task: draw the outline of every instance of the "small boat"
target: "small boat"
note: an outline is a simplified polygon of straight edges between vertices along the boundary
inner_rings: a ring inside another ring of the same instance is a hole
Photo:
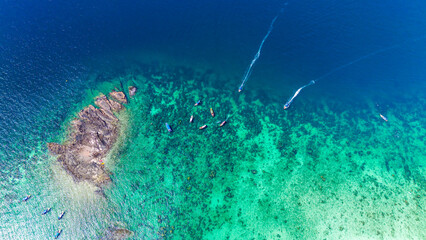
[[[27,195],[23,200],[25,202],[31,198],[31,195]]]
[[[51,208],[47,208],[47,209],[43,211],[42,215],[46,215],[45,214],[51,211]]]
[[[222,122],[219,126],[220,127],[224,126],[226,124],[226,120]]]
[[[189,121],[191,124],[193,122],[193,118],[194,118],[192,114]]]
[[[202,130],[208,127],[206,126],[208,125],[204,125],[198,128],[201,130]]]
[[[165,125],[168,131],[171,132],[173,131],[169,124],[167,123],[165,123]]]
[[[284,106],[284,110],[288,108],[289,108],[290,104],[288,103],[287,102]]]
[[[214,116],[215,118],[215,114],[212,108],[210,108],[210,112],[213,118]]]
[[[242,90],[242,86],[240,86],[238,90],[238,92],[241,92]]]
[[[381,114],[379,114],[382,119],[387,122],[388,120],[386,117]]]
[[[291,102],[286,102],[284,105],[284,110],[285,110],[290,107]]]
[[[62,233],[62,229],[59,229],[57,233],[55,235],[55,239],[57,239],[60,235]]]
[[[65,213],[65,211],[64,211],[58,216],[58,220],[62,219]]]
[[[199,100],[193,105],[196,106],[197,106],[201,104],[201,100]]]

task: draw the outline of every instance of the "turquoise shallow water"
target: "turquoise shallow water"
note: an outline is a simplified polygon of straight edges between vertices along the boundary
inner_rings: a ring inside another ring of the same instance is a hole
[[[361,110],[355,107],[351,111],[344,105],[331,99],[326,102],[317,103],[301,102],[306,111],[282,113],[275,104],[264,104],[259,94],[229,94],[233,86],[224,84],[223,88],[215,88],[214,84],[198,86],[197,76],[218,79],[217,74],[188,73],[177,68],[160,73],[156,72],[133,77],[132,84],[150,79],[146,93],[132,101],[137,107],[128,109],[134,116],[130,117],[129,139],[119,156],[120,162],[114,166],[116,188],[109,193],[122,204],[122,209],[128,213],[126,222],[134,224],[139,237],[152,238],[157,235],[174,238],[241,239],[315,238],[354,238],[361,237],[382,238],[408,238],[422,235],[424,173],[419,161],[424,152],[423,142],[414,140],[413,136],[423,136],[421,115],[417,120],[404,116],[402,107],[398,112],[386,111],[391,122],[384,122],[378,115],[378,110],[373,101],[366,99]],[[224,118],[230,113],[229,124],[222,128],[218,127],[216,121]],[[176,131],[170,134],[164,130],[163,122],[169,122]],[[200,98],[204,100],[202,107],[193,108],[193,102]],[[208,111],[210,107],[216,109],[217,119],[212,119]],[[195,114],[195,124],[188,124],[190,114]],[[206,123],[210,125],[204,132],[196,128]],[[184,84],[180,85],[169,79],[181,79]],[[406,130],[402,125],[405,121],[411,122]],[[416,106],[421,110],[423,102]]]
[[[325,98],[320,102],[302,98],[288,111],[281,110],[281,103],[270,102],[275,98],[254,89],[240,94],[236,93],[233,84],[226,80],[233,76],[204,69],[152,63],[140,64],[128,64],[134,66],[117,76],[107,73],[86,75],[84,83],[76,79],[64,81],[79,92],[70,91],[63,98],[71,103],[65,108],[46,108],[47,116],[34,116],[41,122],[53,121],[50,116],[63,115],[57,120],[58,130],[42,134],[46,131],[42,125],[32,135],[42,136],[33,140],[29,137],[24,138],[29,152],[20,151],[18,146],[10,145],[7,153],[2,152],[3,156],[18,159],[3,169],[2,235],[6,238],[48,238],[59,228],[64,228],[63,238],[81,239],[106,237],[107,229],[126,227],[133,232],[132,239],[168,238],[173,239],[210,239],[377,238],[415,238],[424,236],[422,224],[424,217],[424,171],[421,158],[424,154],[424,115],[422,111],[424,99],[412,97],[399,99],[414,104],[377,105],[373,97],[365,96],[363,102],[354,103],[350,107],[332,98]],[[75,183],[47,152],[46,141],[62,141],[66,135],[68,122],[82,107],[93,103],[94,97],[115,87],[127,89],[129,85],[138,86],[138,92],[119,116],[123,125],[120,138],[106,161],[106,167],[111,170],[113,183],[105,188],[105,197],[94,193],[96,189],[85,183]],[[164,127],[164,122],[170,123],[174,130],[171,135]],[[67,212],[63,220],[56,220],[57,215],[66,208]],[[28,193],[34,196],[25,203],[19,201]],[[52,207],[51,213],[41,217],[41,212],[48,207]],[[221,128],[217,124],[229,116],[228,123]],[[388,122],[383,121],[379,116],[379,112],[386,114]],[[201,106],[192,106],[197,99],[203,100]],[[209,111],[210,107],[214,109],[216,116],[212,118]],[[208,123],[208,128],[202,131],[197,128]],[[190,115],[194,115],[194,123],[189,123]],[[206,83],[201,78],[211,80]]]
[[[250,1],[243,6],[234,2],[136,3],[132,1],[104,4],[79,2],[0,3],[0,224],[0,239],[50,239],[59,228],[63,228],[62,239],[111,239],[110,230],[124,227],[133,233],[130,239],[425,239],[425,203],[425,101],[423,19],[423,2],[415,1],[408,4],[397,1],[391,7],[375,1],[346,1],[325,4],[307,0],[289,4],[274,26],[243,92],[236,93],[244,72],[282,3]],[[81,109],[93,103],[95,97],[116,88],[125,89],[131,85],[138,86],[138,93],[118,116],[122,125],[120,137],[104,164],[111,173],[112,182],[101,195],[89,184],[73,180],[47,151],[46,142],[64,142],[69,130],[69,123]],[[287,111],[282,110],[283,104],[300,86],[349,62],[395,44],[399,46],[352,64],[303,90]],[[170,134],[164,127],[167,121],[175,131]],[[57,221],[58,214],[66,209],[63,220]],[[51,212],[42,217],[41,212],[50,206]],[[26,202],[20,201],[29,193],[33,197]],[[228,122],[222,127],[217,126],[226,118]],[[385,115],[389,121],[381,120],[379,113]],[[209,109],[213,108],[216,115],[213,119]],[[189,123],[190,115],[194,115],[194,123]],[[209,126],[204,130],[197,129],[204,124]],[[200,98],[203,104],[193,107]]]

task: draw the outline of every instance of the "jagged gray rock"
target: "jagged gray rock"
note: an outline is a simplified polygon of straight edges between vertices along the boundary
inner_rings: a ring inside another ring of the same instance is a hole
[[[103,164],[103,159],[112,147],[118,137],[119,121],[113,113],[124,109],[123,105],[113,100],[109,100],[106,96],[102,95],[95,100],[96,108],[92,105],[86,107],[78,113],[78,118],[72,120],[70,132],[68,139],[64,144],[48,143],[48,148],[51,153],[58,155],[58,159],[63,165],[66,170],[77,180],[86,180],[98,186],[109,182],[110,178],[108,173]],[[119,92],[113,91],[115,96],[125,96],[123,92]]]

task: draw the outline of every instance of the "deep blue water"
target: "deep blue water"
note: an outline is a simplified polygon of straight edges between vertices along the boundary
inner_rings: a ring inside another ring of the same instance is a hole
[[[63,89],[63,79],[82,77],[92,69],[100,66],[92,63],[100,62],[107,65],[117,66],[126,59],[125,53],[146,51],[209,63],[217,71],[232,71],[236,77],[233,81],[238,85],[245,70],[252,58],[272,19],[283,6],[285,11],[279,17],[248,82],[247,89],[264,87],[273,88],[277,97],[286,99],[301,85],[324,74],[333,69],[375,51],[395,45],[401,45],[370,57],[341,70],[324,79],[313,88],[305,90],[316,98],[323,96],[340,97],[342,101],[365,94],[372,94],[376,92],[396,98],[400,95],[418,94],[425,91],[426,21],[424,17],[426,6],[425,1],[394,1],[390,4],[379,1],[290,1],[285,7],[283,1],[190,1],[181,2],[171,1],[152,2],[144,1],[114,1],[106,3],[102,1],[0,1],[0,20],[1,106],[2,118],[15,118],[13,123],[0,122],[4,137],[11,132],[11,127],[26,119],[17,117],[23,112],[34,113],[33,109],[43,105],[43,101],[52,101]],[[31,105],[24,102],[25,98],[33,99]],[[8,104],[14,100],[14,113]],[[104,55],[117,57],[105,61]]]
[[[288,5],[284,5],[284,1],[238,1],[232,0],[202,1],[9,1],[1,0],[0,6],[0,180],[5,188],[12,188],[16,182],[3,180],[13,173],[17,180],[23,175],[19,168],[25,162],[24,167],[31,173],[34,162],[27,156],[38,143],[54,139],[60,133],[63,122],[74,110],[73,106],[82,100],[88,77],[92,71],[124,71],[130,55],[144,53],[164,55],[191,62],[203,62],[216,71],[233,75],[236,90],[247,66],[253,57],[272,19],[283,6],[285,11],[280,15],[246,86],[247,91],[263,88],[272,95],[271,100],[284,102],[298,87],[340,66],[381,49],[391,48],[349,66],[325,78],[303,92],[303,97],[313,101],[330,98],[349,103],[361,101],[365,95],[385,105],[400,104],[417,104],[401,100],[411,96],[425,98],[426,82],[426,1],[417,0],[408,2],[400,0],[390,2],[358,0],[312,1],[288,1]],[[10,199],[21,196],[11,190],[2,207],[4,210]]]
[[[128,51],[141,48],[205,60],[217,64],[231,63],[245,68],[254,54],[272,19],[283,5],[283,1],[270,1],[266,4],[262,1],[187,1],[183,2],[165,1],[154,3],[143,1],[115,1],[107,3],[100,1],[85,2],[81,1],[40,1],[36,3],[32,1],[2,1],[1,6],[2,61],[14,61],[27,63],[31,60],[37,61],[42,65],[46,62],[66,62],[79,57],[85,58],[116,51]],[[331,69],[374,51],[405,42],[401,47],[379,55],[342,72],[350,76],[356,71],[359,77],[350,81],[373,82],[364,80],[372,76],[397,82],[397,74],[412,83],[422,77],[424,40],[410,41],[418,38],[426,37],[424,31],[426,22],[423,18],[426,4],[422,1],[393,1],[391,5],[380,1],[347,1],[290,1],[276,23],[275,28],[262,53],[262,61],[258,61],[257,77],[270,72],[278,72],[302,80],[316,78]],[[371,66],[365,70],[363,66]]]
[[[272,19],[283,5],[283,1],[194,1],[163,1],[154,3],[145,1],[116,1],[105,3],[101,1],[37,1],[2,1],[0,9],[1,31],[1,60],[3,70],[27,76],[33,73],[32,83],[40,81],[53,70],[85,60],[94,61],[99,56],[139,50],[147,50],[207,62],[220,71],[231,66],[233,71],[242,74],[253,56]],[[426,21],[423,17],[426,7],[424,1],[394,1],[390,4],[379,1],[290,1],[279,18],[271,35],[267,41],[252,76],[251,84],[265,83],[269,86],[281,85],[284,95],[288,95],[294,88],[307,80],[316,78],[334,68],[377,50],[398,44],[400,46],[367,59],[328,77],[322,87],[317,87],[321,94],[328,94],[327,89],[334,87],[343,91],[355,87],[360,95],[365,89],[385,87],[386,91],[393,91],[385,86],[397,85],[408,91],[413,88],[423,87],[425,39],[414,40],[425,36]],[[30,83],[25,83],[31,90]],[[236,85],[240,79],[235,79]]]

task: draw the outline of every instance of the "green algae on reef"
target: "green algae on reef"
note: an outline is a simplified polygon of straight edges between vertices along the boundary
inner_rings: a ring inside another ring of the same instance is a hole
[[[391,123],[384,122],[375,115],[373,107],[349,108],[330,99],[317,103],[307,103],[300,99],[299,109],[283,112],[281,104],[270,102],[273,98],[260,91],[251,91],[237,94],[225,76],[218,76],[213,71],[176,67],[141,65],[139,71],[110,81],[123,82],[123,88],[135,84],[140,92],[127,105],[129,122],[120,147],[112,155],[108,166],[112,171],[113,186],[105,192],[117,212],[117,217],[128,225],[137,238],[198,239],[272,239],[411,238],[425,238],[422,225],[425,220],[424,209],[424,173],[419,163],[424,153],[424,128],[419,127],[424,121],[391,111],[387,114]],[[175,130],[170,134],[164,126],[165,121]],[[217,126],[229,115],[228,123],[222,127]],[[202,105],[193,107],[197,99],[202,99]],[[214,108],[216,116],[212,118],[209,108]],[[209,127],[202,131],[197,128],[205,124]],[[194,123],[189,123],[190,115],[194,115]]]

